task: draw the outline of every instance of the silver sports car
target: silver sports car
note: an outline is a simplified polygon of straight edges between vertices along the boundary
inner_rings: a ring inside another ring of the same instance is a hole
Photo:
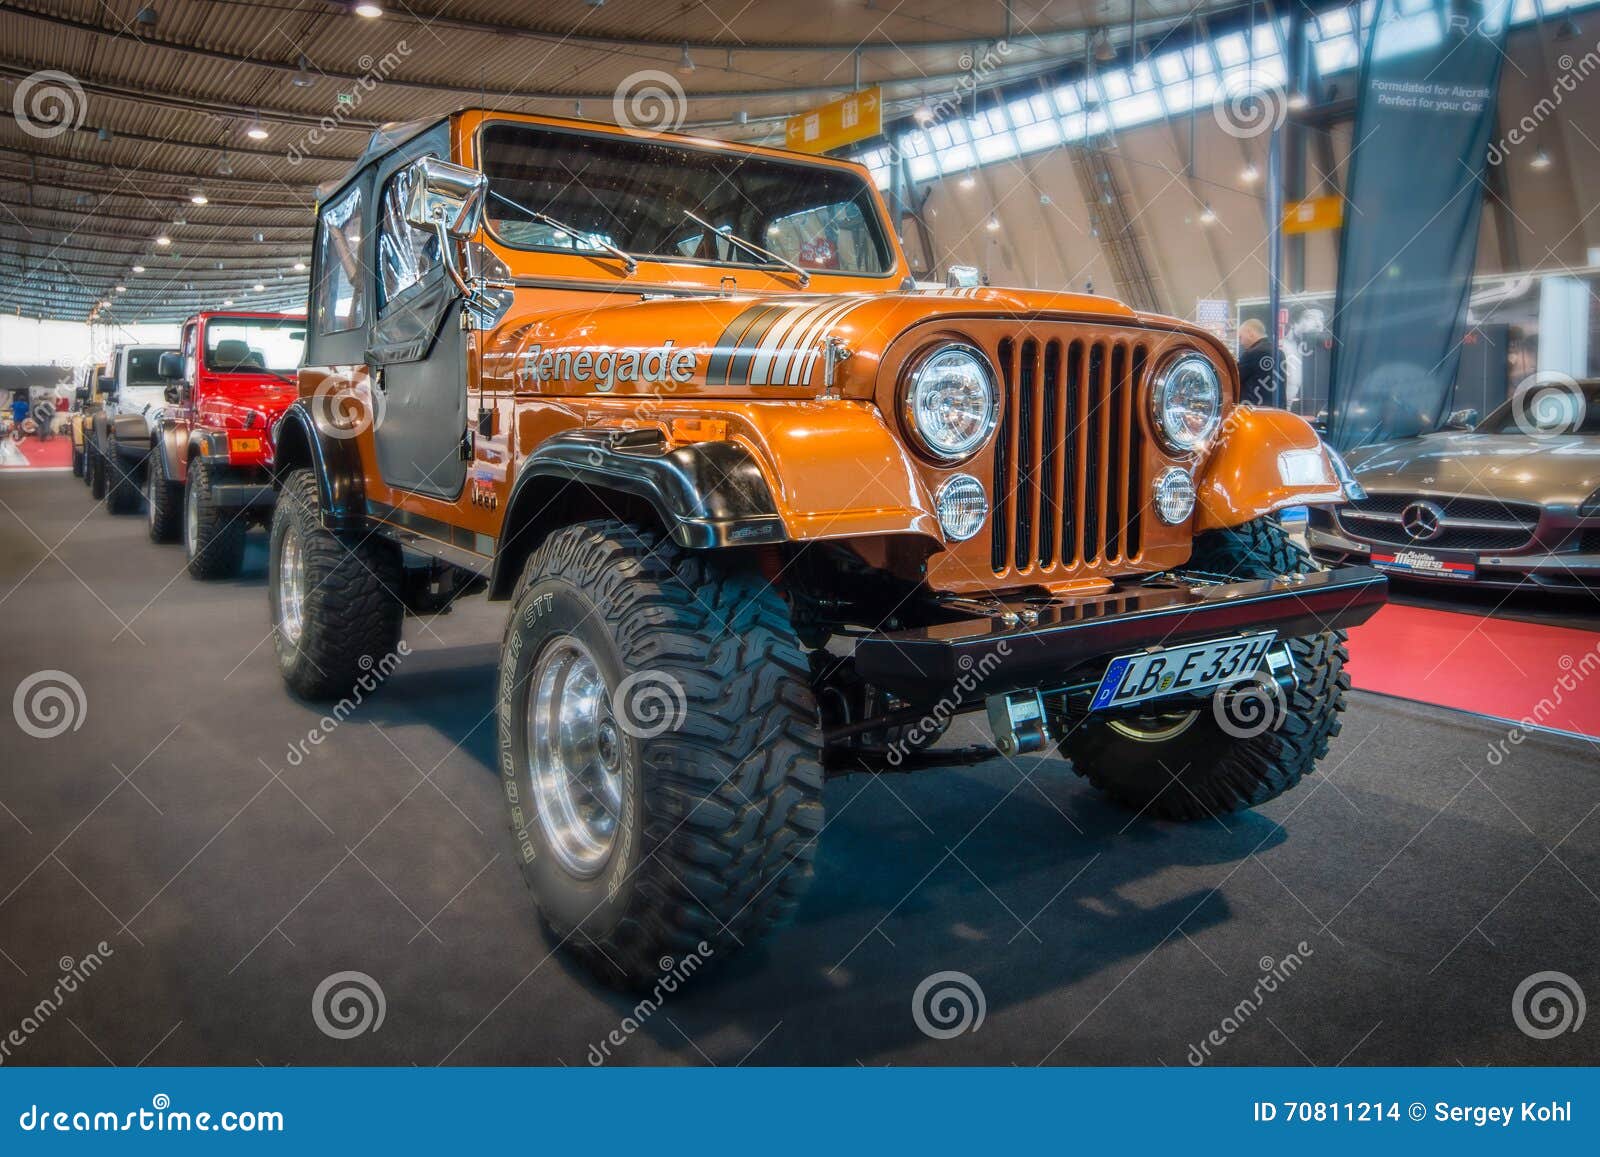
[[[1398,577],[1512,588],[1529,587],[1600,592],[1600,381],[1574,382],[1541,381],[1519,391],[1480,422],[1465,428],[1390,441],[1349,451],[1346,461],[1367,496],[1334,509],[1312,508],[1306,536],[1314,554],[1326,562],[1365,561]]]

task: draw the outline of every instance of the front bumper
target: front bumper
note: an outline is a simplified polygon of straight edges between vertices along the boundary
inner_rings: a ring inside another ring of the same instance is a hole
[[[856,668],[865,680],[917,704],[949,697],[964,703],[1011,691],[1067,686],[1123,653],[1273,628],[1283,639],[1366,622],[1387,599],[1387,579],[1379,572],[1363,565],[1225,584],[1163,575],[1092,596],[994,604],[981,615],[927,627],[868,635],[856,642]]]
[[[1536,547],[1520,554],[1491,551],[1452,551],[1447,553],[1473,556],[1476,567],[1475,577],[1467,582],[1455,579],[1432,579],[1425,573],[1407,574],[1405,578],[1458,586],[1469,585],[1510,589],[1530,587],[1576,590],[1600,586],[1600,552],[1553,551]],[[1306,530],[1307,545],[1318,560],[1331,565],[1364,564],[1370,559],[1375,544],[1352,538],[1332,530],[1311,525]],[[1376,549],[1390,552],[1407,549],[1387,544],[1377,544]],[[1426,543],[1418,548],[1426,550]]]

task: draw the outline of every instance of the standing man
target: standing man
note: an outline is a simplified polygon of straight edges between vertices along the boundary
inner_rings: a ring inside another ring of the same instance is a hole
[[[1238,356],[1241,379],[1241,401],[1254,406],[1280,406],[1284,376],[1280,361],[1275,355],[1265,327],[1259,320],[1247,319],[1240,324],[1238,330],[1239,352]]]

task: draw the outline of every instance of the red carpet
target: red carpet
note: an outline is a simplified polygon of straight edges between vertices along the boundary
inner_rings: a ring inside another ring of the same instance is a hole
[[[61,433],[43,444],[33,437],[26,438],[20,443],[14,444],[14,449],[19,450],[25,462],[18,462],[13,454],[7,453],[0,461],[0,468],[23,469],[58,468],[71,468],[71,437]]]
[[[1543,728],[1600,738],[1600,632],[1391,604],[1364,625],[1350,631],[1350,673],[1357,688],[1519,722],[1530,722]]]

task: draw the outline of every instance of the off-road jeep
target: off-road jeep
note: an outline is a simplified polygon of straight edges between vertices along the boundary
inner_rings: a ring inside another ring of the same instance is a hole
[[[83,379],[75,390],[75,407],[69,419],[69,427],[71,442],[71,467],[73,475],[84,479],[87,483],[91,481],[88,468],[88,432],[94,415],[103,406],[104,392],[111,387],[104,363],[98,363],[82,369]]]
[[[1207,331],[1095,296],[979,288],[918,292],[879,195],[860,166],[766,149],[540,117],[472,111],[378,136],[354,172],[319,203],[302,395],[279,422],[268,586],[277,660],[289,687],[306,698],[337,697],[397,644],[404,612],[481,588],[510,603],[497,690],[498,763],[518,860],[547,923],[603,977],[638,982],[703,939],[724,953],[789,915],[812,875],[828,771],[909,769],[966,755],[930,746],[955,714],[986,711],[1005,759],[1057,744],[1078,772],[1135,810],[1178,819],[1259,805],[1296,784],[1328,749],[1348,687],[1340,628],[1366,619],[1384,599],[1384,578],[1363,566],[1321,571],[1273,519],[1284,507],[1341,500],[1341,463],[1301,418],[1238,404],[1237,366]]]
[[[93,496],[104,499],[108,511],[114,514],[134,513],[139,509],[151,429],[155,418],[166,404],[165,383],[159,373],[160,358],[173,350],[157,346],[129,345],[115,348],[108,362],[109,388],[104,391],[102,408],[90,420],[89,442],[92,449],[86,464]]]
[[[269,523],[276,493],[270,482],[271,428],[297,395],[295,373],[301,360],[306,321],[304,315],[209,311],[196,314],[183,325],[179,352],[163,356],[159,365],[168,404],[151,423],[149,456],[145,476],[146,510],[151,541],[170,542],[182,536],[191,576],[204,579],[233,577],[242,567],[248,527]]]

